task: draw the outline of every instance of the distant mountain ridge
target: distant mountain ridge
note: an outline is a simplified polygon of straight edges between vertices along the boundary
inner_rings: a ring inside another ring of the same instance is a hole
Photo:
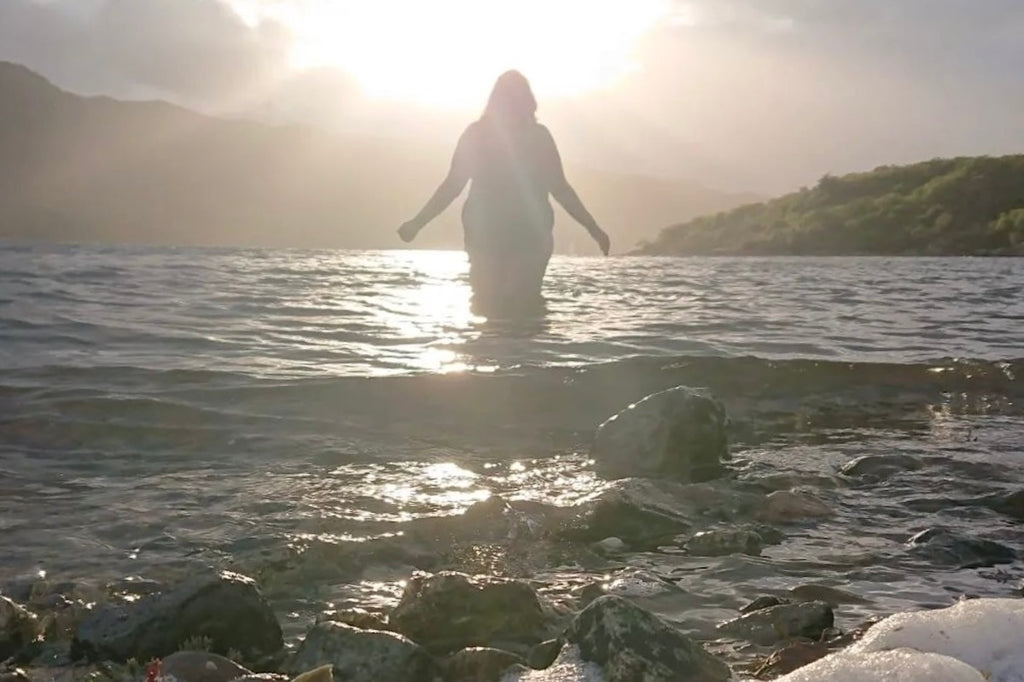
[[[673,255],[1024,255],[1024,154],[995,157],[965,157],[935,160],[903,166],[884,166],[869,172],[823,177],[815,187],[770,200],[668,227],[654,241],[640,246],[639,254]]]
[[[446,141],[415,146],[387,139],[332,134],[309,126],[278,126],[208,117],[164,102],[123,102],[104,97],[83,97],[58,89],[42,77],[19,65],[0,61],[0,238],[36,241],[192,245],[353,248],[400,247],[393,230],[420,207],[446,173],[450,152]],[[570,179],[621,252],[676,221],[749,202],[751,196],[717,191],[694,184],[568,167]],[[460,249],[462,241],[456,206],[423,232],[417,246]],[[555,238],[559,249],[593,253],[584,231],[559,212]]]

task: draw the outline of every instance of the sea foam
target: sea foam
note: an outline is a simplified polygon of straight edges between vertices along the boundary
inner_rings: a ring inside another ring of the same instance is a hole
[[[835,682],[995,682],[1024,682],[1024,599],[985,598],[962,601],[948,608],[894,614],[871,627],[862,639],[850,647],[779,678],[777,682],[816,682],[820,680]]]

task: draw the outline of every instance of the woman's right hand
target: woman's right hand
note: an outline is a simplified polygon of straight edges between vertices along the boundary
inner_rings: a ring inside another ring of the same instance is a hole
[[[421,228],[415,221],[408,221],[403,223],[398,230],[398,234],[403,241],[407,243],[412,241],[418,233]]]

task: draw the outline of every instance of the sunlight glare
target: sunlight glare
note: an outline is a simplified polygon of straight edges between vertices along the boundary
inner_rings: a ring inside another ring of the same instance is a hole
[[[557,0],[521,0],[516,3],[492,3],[475,0],[378,0],[371,2],[308,0],[292,22],[297,44],[292,58],[296,67],[335,66],[349,72],[371,96],[447,108],[480,107],[496,75],[515,67],[530,77],[538,96],[569,96],[606,87],[634,68],[633,51],[642,36],[671,15],[672,3],[668,0]]]

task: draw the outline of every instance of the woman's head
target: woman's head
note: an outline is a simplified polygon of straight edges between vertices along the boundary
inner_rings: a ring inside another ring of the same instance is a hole
[[[537,103],[528,81],[519,71],[511,70],[499,76],[491,92],[483,116],[513,122],[534,121]]]

